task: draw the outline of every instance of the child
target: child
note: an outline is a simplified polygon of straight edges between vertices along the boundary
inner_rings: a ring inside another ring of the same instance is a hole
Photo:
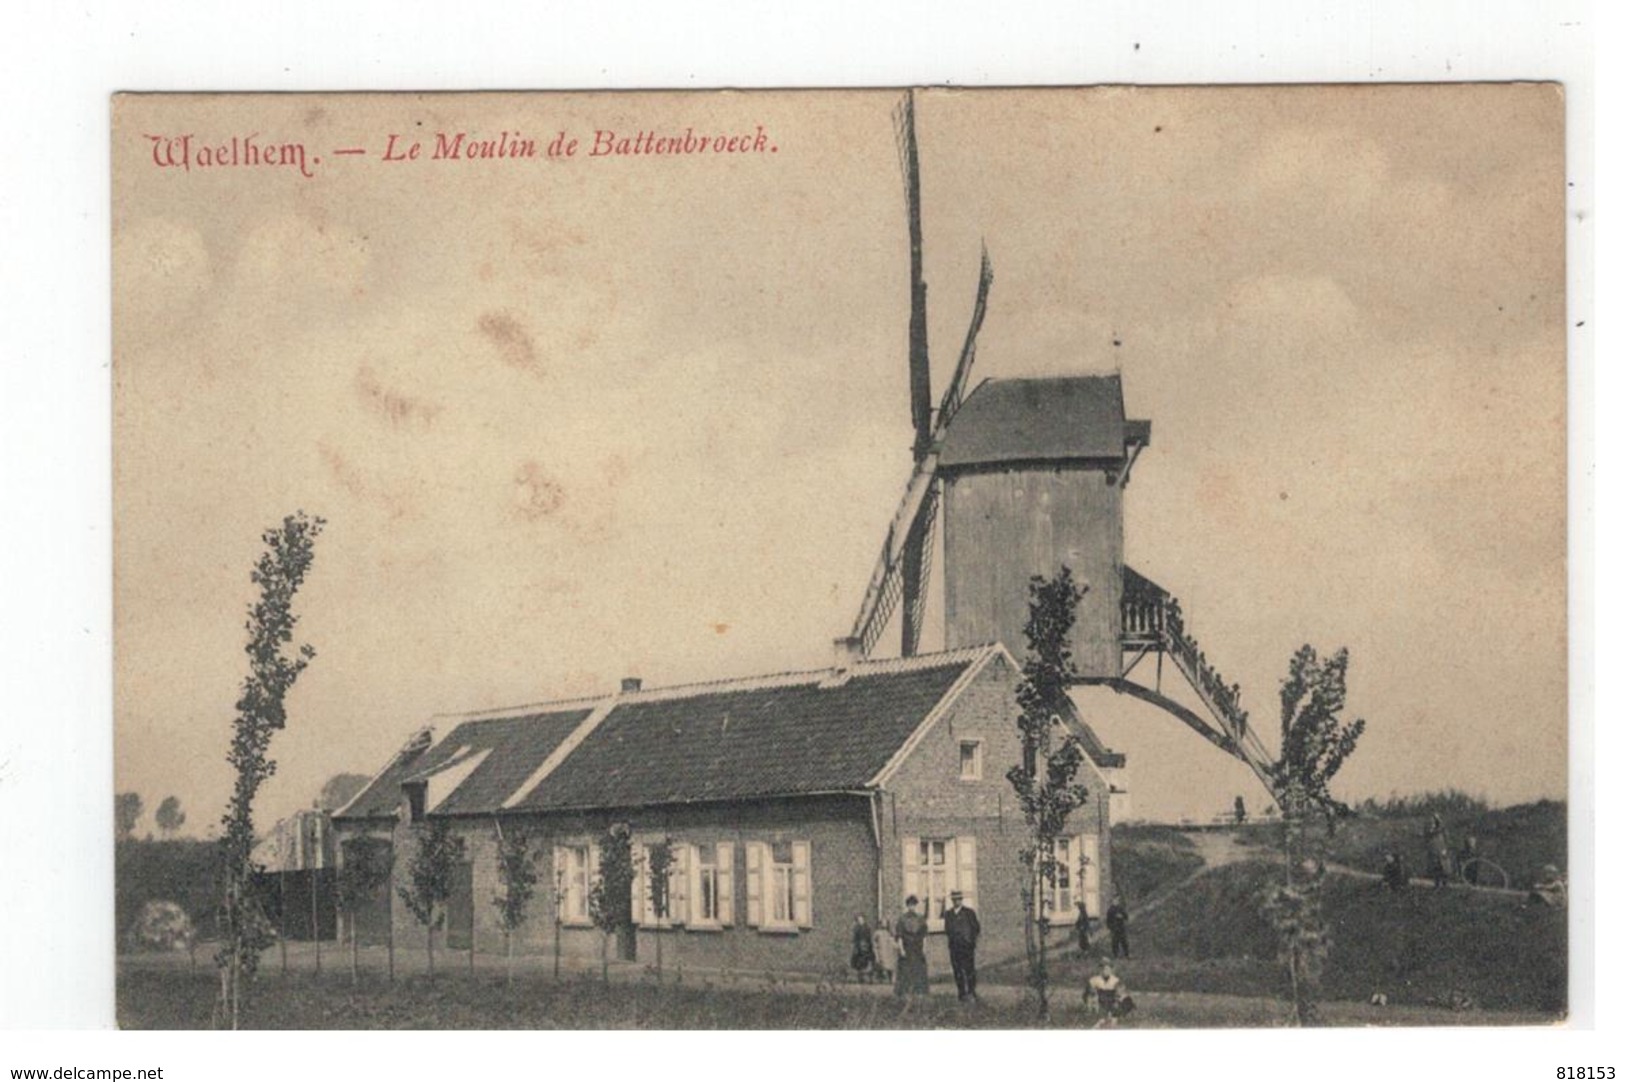
[[[895,938],[883,923],[875,927],[872,937],[873,945],[873,960],[872,971],[877,981],[890,982],[893,978],[897,956],[897,947]]]
[[[1093,1001],[1094,1008],[1102,1017],[1095,1027],[1115,1026],[1118,1019],[1132,1009],[1132,1001],[1128,996],[1121,979],[1115,973],[1111,959],[1101,958],[1099,973],[1089,980],[1089,993]]]
[[[864,915],[858,913],[855,917],[852,933],[853,945],[850,963],[860,983],[867,981],[874,968],[875,960],[873,935]]]

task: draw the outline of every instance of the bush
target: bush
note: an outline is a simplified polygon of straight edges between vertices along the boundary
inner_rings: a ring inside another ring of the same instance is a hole
[[[1455,788],[1402,796],[1392,795],[1382,802],[1370,797],[1356,807],[1356,812],[1362,816],[1382,818],[1425,818],[1437,813],[1445,820],[1481,816],[1491,809],[1485,799]]]
[[[186,839],[141,841],[133,839],[117,843],[115,849],[115,917],[117,930],[122,942],[135,942],[132,934],[148,903],[163,902],[175,905],[187,919],[194,931],[211,932],[215,926],[215,911],[218,904],[216,847],[208,841]]]
[[[189,951],[196,942],[195,930],[192,922],[178,904],[168,901],[152,901],[144,904],[129,934],[130,945],[139,949],[163,951]]]

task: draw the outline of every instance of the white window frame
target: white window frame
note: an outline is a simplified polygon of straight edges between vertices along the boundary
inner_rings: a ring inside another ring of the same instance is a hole
[[[960,891],[968,908],[975,909],[977,900],[976,838],[972,835],[948,836],[904,836],[902,844],[904,898],[911,895],[919,897],[930,932],[941,932],[945,928],[941,914],[949,907],[951,892]],[[941,846],[943,860],[940,865],[929,862],[937,846]],[[935,890],[939,880],[941,891],[940,900]],[[938,911],[933,913],[933,903],[939,901]]]
[[[1088,833],[1057,838],[1056,865],[1056,882],[1044,884],[1045,913],[1052,924],[1070,923],[1076,919],[1076,901],[1081,895],[1091,918],[1100,918],[1099,837]]]
[[[687,927],[694,930],[718,930],[733,925],[734,883],[734,843],[727,841],[712,843],[692,843],[684,847],[687,851],[688,899]],[[714,903],[711,913],[706,911],[705,900],[707,896],[706,881],[708,877],[712,880],[710,895]],[[712,858],[709,863],[702,860],[704,845],[712,848]]]
[[[959,740],[960,757],[959,772],[959,780],[967,782],[980,782],[983,778],[983,741],[978,737]],[[971,769],[969,773],[966,772],[965,752],[967,748],[971,749]]]
[[[637,862],[634,878],[634,924],[645,929],[670,929],[684,924],[686,915],[688,846],[673,842],[671,846],[671,862],[667,870],[667,914],[661,918],[656,919],[653,903],[653,877],[649,875],[651,842],[639,844]]]
[[[589,900],[596,861],[596,847],[590,843],[560,844],[555,847],[555,872],[558,895],[559,919],[565,926],[584,927],[592,925]]]
[[[792,933],[813,927],[812,906],[810,842],[802,840],[754,841],[746,843],[747,867],[747,922],[763,932]],[[790,861],[778,861],[774,852],[776,846],[788,846]]]

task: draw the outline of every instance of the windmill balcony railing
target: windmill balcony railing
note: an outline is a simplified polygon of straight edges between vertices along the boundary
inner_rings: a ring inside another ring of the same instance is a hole
[[[1213,665],[1209,663],[1194,637],[1188,634],[1178,600],[1137,573],[1127,570],[1121,603],[1122,639],[1125,648],[1149,648],[1165,651],[1191,679],[1207,702],[1232,725],[1237,736],[1246,736],[1249,716],[1241,705],[1239,685],[1227,683]]]

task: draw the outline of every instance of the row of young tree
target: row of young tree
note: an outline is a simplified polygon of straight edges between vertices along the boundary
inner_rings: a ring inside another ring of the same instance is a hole
[[[588,891],[588,914],[603,936],[603,975],[608,980],[609,942],[633,927],[632,891],[642,863],[648,877],[649,905],[657,920],[669,916],[671,875],[677,853],[669,837],[646,846],[642,859],[634,855],[631,826],[620,822],[607,828],[597,842],[598,866]],[[418,828],[403,885],[397,887],[396,894],[424,931],[429,977],[434,976],[434,935],[445,927],[458,866],[466,860],[466,842],[445,820],[432,820]],[[512,983],[516,940],[527,921],[540,879],[537,863],[539,855],[533,836],[520,825],[505,826],[497,819],[496,869],[499,892],[490,899],[503,934],[508,982]],[[356,952],[356,916],[391,876],[386,846],[347,846],[339,877],[341,905],[349,916],[353,960]],[[559,961],[558,927],[563,883],[557,883],[554,895],[555,930],[554,971],[557,977]],[[662,946],[657,937],[655,969],[658,978],[663,970]]]
[[[222,944],[218,953],[221,1016],[237,1029],[244,991],[273,932],[252,896],[253,799],[277,766],[267,753],[271,739],[286,723],[285,697],[316,654],[309,644],[291,647],[297,619],[291,604],[310,568],[324,520],[298,512],[261,536],[266,546],[250,577],[261,593],[247,615],[249,673],[242,685],[228,758],[237,779],[222,824]],[[1347,650],[1323,659],[1307,644],[1294,655],[1281,690],[1281,750],[1271,775],[1282,818],[1286,878],[1262,903],[1275,925],[1299,1023],[1314,1021],[1317,986],[1329,946],[1319,901],[1324,870],[1311,829],[1320,820],[1328,832],[1349,809],[1330,794],[1329,782],[1351,755],[1365,726],[1363,720],[1345,722]],[[1027,828],[1019,853],[1029,977],[1041,1016],[1050,1013],[1047,939],[1035,902],[1054,888],[1058,873],[1057,844],[1071,815],[1089,801],[1089,789],[1077,779],[1086,756],[1079,737],[1061,721],[1071,713],[1068,691],[1078,676],[1068,643],[1082,589],[1065,566],[1052,581],[1036,575],[1029,584],[1027,651],[1017,692],[1022,759],[1007,774]],[[425,930],[431,976],[435,931],[442,927],[466,844],[444,820],[421,826],[398,896]],[[600,838],[599,869],[589,893],[589,914],[604,935],[604,974],[607,981],[609,938],[632,924],[631,891],[637,872],[629,826],[618,823]],[[506,940],[510,981],[515,936],[527,917],[538,879],[531,837],[522,830],[498,825],[498,895],[493,899]],[[353,975],[357,969],[356,915],[392,877],[391,859],[382,847],[355,846],[341,860],[339,902],[349,917]],[[649,848],[648,870],[654,914],[666,916],[672,848],[669,838]]]

